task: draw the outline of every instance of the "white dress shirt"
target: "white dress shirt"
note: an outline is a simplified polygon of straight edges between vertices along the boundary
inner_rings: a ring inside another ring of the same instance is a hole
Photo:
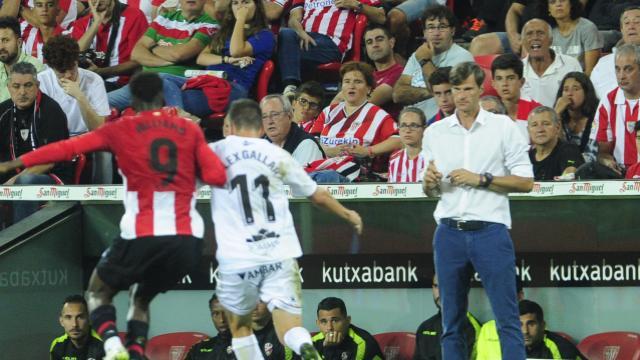
[[[563,54],[555,53],[554,60],[545,71],[542,76],[539,76],[530,65],[528,56],[522,60],[524,65],[523,74],[525,82],[521,90],[521,96],[527,97],[545,106],[554,107],[557,93],[560,86],[560,82],[567,73],[572,72],[582,72],[582,69],[578,61],[574,58]]]
[[[510,228],[511,222],[508,195],[483,188],[452,186],[447,176],[451,171],[462,168],[477,174],[488,172],[495,176],[514,175],[533,179],[533,170],[528,153],[529,145],[522,136],[517,126],[508,116],[491,113],[481,109],[470,129],[465,129],[455,114],[431,125],[424,132],[422,153],[427,163],[432,160],[443,177],[440,187],[442,194],[433,216],[438,223],[441,218],[455,218],[465,220],[475,220],[501,223]]]
[[[607,94],[615,89],[618,85],[615,72],[615,47],[612,53],[600,58],[592,71],[590,78],[592,82],[598,98],[602,100],[606,97]]]

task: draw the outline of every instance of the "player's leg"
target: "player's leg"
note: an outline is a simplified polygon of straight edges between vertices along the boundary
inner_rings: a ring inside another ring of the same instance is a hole
[[[253,332],[251,325],[252,321],[251,314],[258,302],[258,284],[260,280],[259,271],[248,270],[240,273],[216,271],[216,293],[220,302],[225,309],[225,312],[232,336],[232,347],[235,355],[238,360],[264,360],[258,342]]]
[[[116,325],[116,310],[112,303],[113,298],[118,291],[103,281],[98,273],[100,265],[100,263],[93,272],[90,279],[86,296],[92,325],[103,340],[104,341],[105,359],[112,359],[125,360],[129,359],[128,354],[119,337]]]
[[[267,274],[260,289],[260,297],[262,301],[266,303],[272,314],[275,329],[281,343],[293,350],[305,360],[314,359],[319,359],[318,354],[313,345],[310,334],[302,325],[301,281],[297,261],[293,259],[289,259],[275,264],[275,271]]]
[[[129,291],[129,310],[127,316],[127,331],[125,344],[131,359],[144,359],[144,355],[146,344],[148,337],[149,323],[150,319],[149,308],[151,302],[157,293],[153,291],[151,292],[147,291],[144,286],[134,284]]]

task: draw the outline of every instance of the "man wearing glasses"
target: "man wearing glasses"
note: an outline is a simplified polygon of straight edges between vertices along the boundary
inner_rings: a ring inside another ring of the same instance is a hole
[[[299,164],[304,165],[316,160],[324,159],[324,152],[316,139],[298,126],[293,126],[292,117],[292,108],[290,103],[286,96],[278,94],[273,94],[265,96],[260,103],[260,107],[262,112],[262,121],[267,140],[289,152],[292,156]]]
[[[306,132],[309,133],[315,120],[321,111],[324,100],[325,93],[321,84],[315,81],[310,81],[302,84],[296,91],[295,98],[292,103],[293,121],[295,123]]]
[[[469,52],[453,42],[456,18],[450,10],[444,6],[437,5],[427,9],[424,16],[425,20],[425,26],[424,33],[425,41],[409,58],[402,74],[395,85],[393,93],[394,102],[404,105],[414,105],[422,110],[428,119],[436,115],[438,108],[432,94],[425,82],[438,67],[453,66],[463,62],[474,61],[473,57]]]

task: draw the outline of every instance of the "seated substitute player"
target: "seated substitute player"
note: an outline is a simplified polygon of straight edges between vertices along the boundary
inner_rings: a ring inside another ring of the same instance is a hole
[[[233,337],[232,343],[237,359],[262,359],[257,339],[252,331],[252,312],[259,300],[265,302],[272,313],[274,325],[280,341],[305,359],[317,359],[318,355],[314,348],[308,331],[302,327],[301,312],[301,283],[296,258],[302,255],[283,184],[288,184],[295,195],[308,197],[312,203],[337,215],[350,223],[358,234],[363,229],[359,214],[344,207],[325,190],[317,186],[289,153],[263,139],[262,117],[259,105],[254,100],[242,99],[233,103],[227,115],[230,123],[230,136],[210,145],[222,160],[227,172],[228,181],[224,188],[213,188],[211,202],[213,219],[218,247],[216,257],[218,263],[216,292],[225,309]]]
[[[217,336],[206,339],[192,346],[184,360],[236,360],[231,347],[231,334],[229,330],[228,323],[224,314],[224,310],[215,293],[214,293],[209,301],[209,307],[212,321],[218,333]]]
[[[104,355],[103,344],[99,336],[91,327],[89,321],[88,307],[85,299],[80,295],[70,295],[64,301],[59,320],[66,334],[53,340],[50,349],[50,360],[54,360],[73,359],[77,360],[96,359],[102,359]]]
[[[384,359],[382,353],[378,344],[371,334],[365,330],[357,327],[351,324],[351,317],[348,316],[345,304],[342,299],[334,297],[328,297],[319,302],[317,309],[317,318],[316,322],[320,332],[313,337],[314,345],[324,360],[338,360],[347,359],[370,360],[380,360]]]
[[[204,223],[195,208],[196,174],[205,183],[221,187],[227,179],[221,162],[208,147],[201,129],[188,119],[177,116],[172,109],[163,109],[162,82],[156,73],[140,73],[134,77],[130,85],[133,97],[133,109],[139,113],[104,125],[86,134],[67,140],[50,144],[10,162],[0,163],[0,173],[20,167],[68,160],[80,153],[96,151],[110,151],[116,156],[126,188],[124,196],[125,213],[120,223],[121,234],[103,255],[90,278],[87,293],[91,322],[104,342],[106,359],[142,359],[148,332],[149,304],[156,295],[169,289],[195,267],[201,255]],[[135,284],[131,289],[132,306],[128,314],[127,349],[122,345],[116,327],[116,311],[111,299],[122,289],[126,289]]]
[[[442,323],[442,313],[439,288],[436,274],[434,274],[432,282],[432,292],[434,303],[438,309],[438,313],[421,323],[416,332],[416,345],[413,360],[427,360],[442,359],[441,344],[441,336],[443,332]],[[480,330],[481,326],[477,319],[467,310],[466,319],[463,323],[463,332],[467,342],[470,360],[475,358],[475,343]]]

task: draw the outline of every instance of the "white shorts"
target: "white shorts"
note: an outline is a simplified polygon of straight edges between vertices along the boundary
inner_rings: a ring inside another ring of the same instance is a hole
[[[276,307],[289,313],[299,315],[302,309],[301,292],[301,280],[296,259],[288,259],[282,261],[258,266],[238,272],[230,272],[216,271],[216,294],[221,304],[229,311],[240,316],[249,314],[254,310],[259,300],[265,303],[271,313]]]

